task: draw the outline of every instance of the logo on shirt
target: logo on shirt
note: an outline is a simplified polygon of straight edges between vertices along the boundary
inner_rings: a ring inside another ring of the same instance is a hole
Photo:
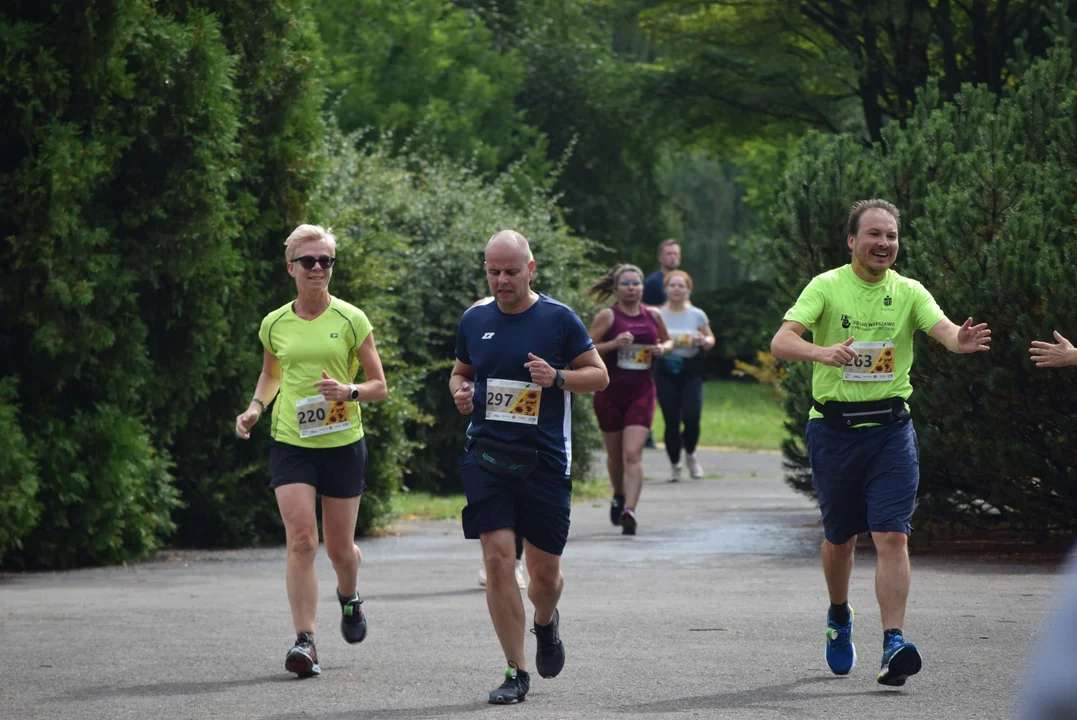
[[[339,336],[339,334],[334,332],[335,333],[331,333],[330,336],[332,338],[338,338]]]
[[[493,338],[495,334],[494,332],[488,332],[483,335],[481,339],[485,340]]]
[[[892,305],[892,299],[888,294],[883,300],[883,305],[888,307]]]
[[[841,318],[841,324],[843,328],[849,328],[851,323],[850,319],[848,315],[843,314]]]

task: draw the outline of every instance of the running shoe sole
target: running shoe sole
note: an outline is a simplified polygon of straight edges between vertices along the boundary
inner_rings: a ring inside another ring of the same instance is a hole
[[[524,697],[492,696],[488,699],[490,704],[500,704],[504,705],[511,704],[515,704],[526,700],[526,694]]]
[[[904,685],[908,677],[916,674],[922,669],[922,658],[915,646],[909,643],[895,652],[886,667],[881,670],[877,678],[879,684],[896,687]]]
[[[300,652],[289,652],[286,658],[285,667],[288,672],[295,673],[300,679],[311,677],[320,674],[320,667],[308,656]]]

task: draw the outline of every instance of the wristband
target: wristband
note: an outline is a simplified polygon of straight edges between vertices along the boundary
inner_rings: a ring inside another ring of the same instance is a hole
[[[264,414],[266,411],[266,407],[264,403],[256,397],[251,398],[251,402],[257,403],[261,410],[260,414]]]

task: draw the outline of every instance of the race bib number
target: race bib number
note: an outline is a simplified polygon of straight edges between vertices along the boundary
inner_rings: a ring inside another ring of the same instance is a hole
[[[675,332],[670,334],[674,342],[674,347],[683,349],[695,347],[693,343],[695,333],[685,332]]]
[[[856,357],[844,366],[843,380],[858,382],[879,382],[890,381],[894,379],[894,363],[895,355],[894,346],[891,340],[876,342],[855,342],[850,346],[856,353]]]
[[[489,378],[486,384],[486,420],[534,425],[538,423],[541,399],[541,386],[528,382]]]
[[[633,370],[645,370],[650,368],[652,364],[652,352],[647,346],[635,344],[628,345],[619,347],[617,353],[617,366],[622,369]]]
[[[321,394],[301,399],[296,402],[296,413],[300,437],[307,438],[342,431],[351,427],[345,402],[341,401],[335,402],[328,401]]]

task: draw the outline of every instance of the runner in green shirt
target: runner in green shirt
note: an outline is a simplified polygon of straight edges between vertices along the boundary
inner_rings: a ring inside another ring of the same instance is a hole
[[[285,242],[287,269],[296,282],[298,298],[266,315],[258,334],[264,349],[262,370],[249,408],[236,418],[236,436],[249,440],[251,429],[275,398],[269,433],[274,441],[270,453],[270,487],[274,490],[286,531],[287,549],[286,583],[297,639],[286,655],[285,668],[303,678],[320,673],[314,641],[317,592],[313,561],[319,544],[316,499],[321,494],[324,543],[337,577],[337,595],[342,608],[341,631],[347,643],[362,642],[368,627],[357,591],[357,575],[362,555],[354,540],[358,509],[365,484],[367,453],[359,403],[385,399],[387,391],[383,369],[375,344],[371,325],[363,311],[329,294],[328,287],[335,262],[336,238],[328,231],[316,225],[300,225]],[[357,385],[352,382],[361,364],[367,381]]]
[[[884,633],[883,653],[878,683],[899,686],[921,669],[921,657],[915,645],[905,641],[902,629],[911,578],[907,541],[919,478],[917,441],[906,401],[914,393],[908,377],[913,358],[913,332],[921,329],[956,354],[987,351],[991,330],[969,318],[960,327],[948,320],[922,284],[903,277],[890,269],[898,254],[899,210],[885,200],[864,200],[852,205],[846,228],[852,263],[814,277],[788,312],[772,343],[771,352],[778,359],[813,362],[813,403],[806,433],[808,456],[825,528],[822,562],[831,603],[827,618],[826,659],[832,672],[841,675],[851,672],[857,656],[851,638],[853,613],[847,601],[857,534],[870,531],[877,551],[876,590]],[[813,342],[802,339],[806,330],[813,332]]]

